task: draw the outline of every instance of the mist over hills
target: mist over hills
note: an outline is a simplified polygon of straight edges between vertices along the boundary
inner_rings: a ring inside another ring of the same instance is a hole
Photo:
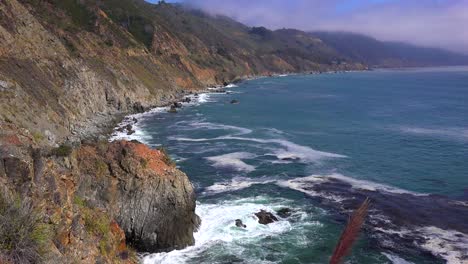
[[[438,48],[423,47],[405,43],[399,42],[380,41],[365,35],[346,32],[323,32],[311,32],[312,36],[319,38],[342,55],[352,60],[359,61],[374,67],[400,67],[423,66],[460,65],[467,64],[468,56]]]

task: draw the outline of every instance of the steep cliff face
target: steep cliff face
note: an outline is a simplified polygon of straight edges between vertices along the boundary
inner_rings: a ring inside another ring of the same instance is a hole
[[[20,129],[13,125],[2,124],[0,135],[0,220],[0,262],[13,263],[105,263],[133,263],[137,262],[133,248],[142,251],[156,252],[182,248],[194,243],[193,233],[199,225],[199,219],[195,212],[195,197],[193,188],[186,175],[175,168],[165,153],[158,150],[152,150],[143,144],[123,141],[111,143],[104,142],[84,144],[74,149],[63,146],[58,148],[39,148],[34,142],[34,138],[24,129]],[[21,212],[22,207],[31,208],[26,219],[21,220],[21,215],[12,212]],[[29,225],[32,231],[23,236],[14,236],[22,229]],[[14,225],[15,221],[21,223],[17,229],[3,230],[4,225]],[[23,237],[27,238],[27,243],[20,241]],[[36,260],[31,260],[28,256],[35,256]],[[13,237],[3,240],[6,235]],[[127,242],[132,248],[126,247]]]
[[[119,113],[136,112],[171,99],[180,91],[165,69],[148,51],[144,46],[133,39],[132,35],[118,27],[101,12],[92,13],[95,19],[91,32],[82,28],[66,13],[47,1],[31,1],[31,3],[21,3],[15,0],[8,0],[0,2],[0,80],[0,106],[1,118],[32,129],[36,134],[46,138],[49,133],[59,141],[72,134],[84,136],[90,121]]]

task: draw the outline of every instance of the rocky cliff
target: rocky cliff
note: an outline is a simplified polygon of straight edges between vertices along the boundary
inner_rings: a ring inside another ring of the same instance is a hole
[[[259,29],[252,29],[227,18],[210,16],[199,12],[168,4],[153,5],[141,0],[111,0],[107,1],[85,0],[5,0],[0,2],[0,120],[9,121],[29,129],[36,137],[53,144],[69,138],[74,139],[97,133],[118,114],[142,111],[152,106],[167,103],[187,91],[232,81],[246,76],[286,72],[347,68],[362,69],[363,65],[349,63],[339,64],[340,56],[324,45],[320,40],[299,32],[290,32],[286,35]]]
[[[161,150],[153,150],[142,144],[134,142],[89,142],[73,149],[65,146],[54,148],[39,148],[31,134],[13,125],[1,125],[0,139],[0,263],[136,263],[135,250],[143,252],[156,252],[182,248],[194,243],[193,233],[201,222],[195,212],[195,197],[193,187],[185,174],[175,168],[169,157]]]

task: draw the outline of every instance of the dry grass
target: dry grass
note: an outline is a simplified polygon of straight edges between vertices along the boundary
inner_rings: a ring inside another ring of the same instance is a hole
[[[370,203],[370,200],[367,198],[361,205],[353,214],[350,218],[344,230],[341,235],[337,245],[336,246],[332,256],[329,263],[332,264],[337,264],[342,263],[343,259],[350,251],[353,244],[356,240],[358,238],[359,232],[365,220]]]
[[[27,199],[10,200],[0,196],[0,263],[38,263],[43,259],[48,249],[47,247],[51,240],[51,232],[50,227],[46,224],[42,223],[41,218],[34,208],[31,201]]]

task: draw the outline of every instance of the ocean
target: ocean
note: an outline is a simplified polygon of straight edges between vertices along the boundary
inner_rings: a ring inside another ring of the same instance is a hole
[[[259,78],[226,87],[228,94],[208,93],[199,95],[174,114],[161,107],[137,116],[136,133],[129,136],[117,133],[112,139],[135,139],[155,147],[165,146],[181,170],[187,173],[197,191],[197,213],[202,219],[200,230],[195,234],[196,244],[183,250],[144,255],[143,263],[327,263],[349,215],[367,196],[371,199],[371,208],[364,228],[346,263],[468,263],[468,68],[464,67],[402,69],[313,75],[294,75]],[[269,225],[260,225],[253,214],[262,209],[275,213],[282,208],[290,208],[293,214]],[[241,219],[247,227],[243,229],[235,226],[235,219]],[[231,100],[238,100],[239,104],[231,104]]]

